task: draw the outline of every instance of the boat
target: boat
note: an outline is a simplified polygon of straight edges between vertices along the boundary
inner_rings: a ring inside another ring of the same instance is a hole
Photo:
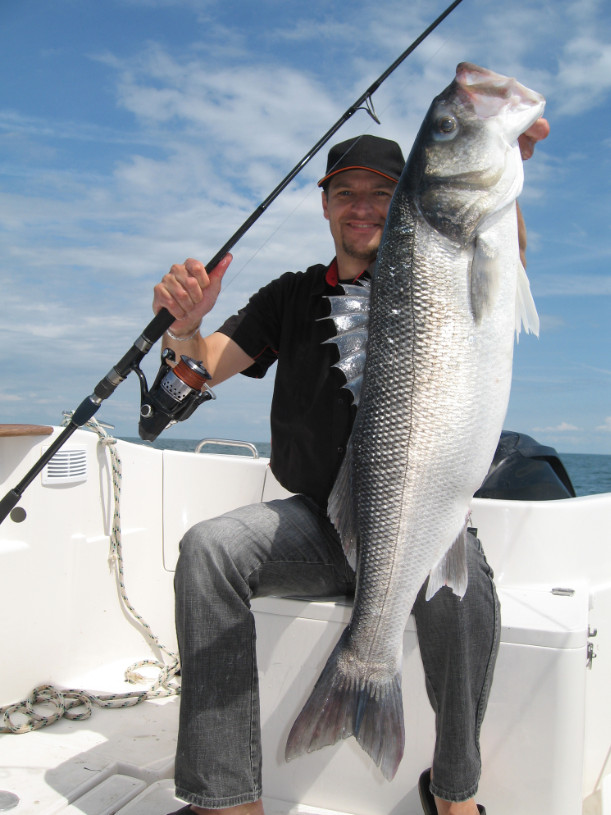
[[[181,534],[194,523],[240,505],[287,495],[255,448],[232,441],[229,454],[221,454],[205,439],[191,453],[159,449],[114,438],[93,419],[53,456],[0,526],[2,669],[0,684],[0,810],[22,815],[166,815],[185,804],[174,797],[173,770],[179,700],[179,667],[173,621],[173,576]],[[501,646],[481,741],[484,770],[477,798],[495,815],[611,815],[611,493],[576,497],[555,452],[518,433],[505,433],[487,479],[473,501],[472,519],[494,571],[502,609]],[[340,596],[321,599],[269,597],[251,603],[257,623],[264,761],[264,803],[268,815],[421,815],[417,778],[430,764],[434,742],[433,715],[427,700],[413,617],[405,629],[403,680],[406,741],[405,755],[394,780],[388,783],[352,738],[286,763],[283,749],[289,730],[350,614],[350,600]],[[4,495],[39,459],[63,428],[37,425],[1,425],[0,430],[0,489]]]

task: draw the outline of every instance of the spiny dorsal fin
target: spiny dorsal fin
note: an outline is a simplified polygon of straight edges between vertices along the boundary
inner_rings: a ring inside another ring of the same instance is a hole
[[[346,379],[344,387],[352,393],[355,405],[359,403],[363,373],[365,362],[368,330],[370,294],[371,286],[370,281],[364,279],[361,285],[343,284],[344,295],[327,297],[331,307],[330,316],[322,319],[333,319],[337,335],[324,342],[336,344],[341,358],[334,366],[342,371]]]

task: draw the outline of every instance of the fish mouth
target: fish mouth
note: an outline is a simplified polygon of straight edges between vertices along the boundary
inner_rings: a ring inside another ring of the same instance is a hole
[[[476,115],[484,119],[498,115],[503,107],[507,107],[512,111],[514,138],[521,134],[542,115],[546,100],[541,94],[526,87],[513,78],[502,75],[468,62],[460,62],[456,69],[455,83],[460,94],[470,102]]]

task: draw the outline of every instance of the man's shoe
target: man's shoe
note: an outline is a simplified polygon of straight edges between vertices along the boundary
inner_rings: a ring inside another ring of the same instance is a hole
[[[437,810],[434,797],[430,790],[430,783],[431,779],[430,774],[430,768],[422,773],[419,779],[418,788],[421,802],[425,815],[437,815]],[[477,805],[478,811],[481,815],[486,815],[486,811],[484,807],[480,805]]]

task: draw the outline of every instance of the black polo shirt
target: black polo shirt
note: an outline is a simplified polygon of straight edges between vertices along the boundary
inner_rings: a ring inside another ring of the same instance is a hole
[[[271,468],[278,481],[289,491],[306,494],[326,509],[328,496],[341,463],[356,411],[350,392],[342,388],[345,378],[339,370],[332,367],[339,357],[336,344],[323,342],[336,334],[332,320],[323,318],[329,315],[328,295],[341,295],[343,290],[337,284],[337,268],[335,260],[330,266],[314,265],[303,272],[287,273],[260,289],[238,313],[226,321],[218,330],[233,339],[256,362],[243,373],[260,379],[271,365],[278,362],[271,409]]]

